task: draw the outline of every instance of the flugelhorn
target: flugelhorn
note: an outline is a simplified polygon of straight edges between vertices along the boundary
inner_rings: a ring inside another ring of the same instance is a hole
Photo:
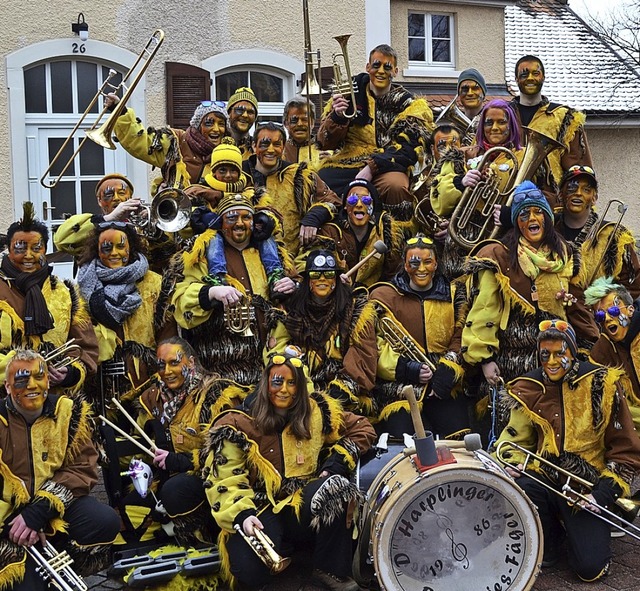
[[[58,552],[48,541],[44,541],[42,553],[34,546],[30,546],[24,547],[36,564],[36,571],[41,578],[45,581],[49,581],[54,587],[60,591],[88,591],[88,587],[80,575],[74,572],[71,567],[73,560],[66,551]]]
[[[357,109],[354,83],[351,73],[347,47],[348,40],[351,34],[332,37],[339,43],[341,49],[341,53],[333,54],[333,61],[334,83],[332,90],[336,93],[343,95],[348,95],[352,106],[352,113],[343,112],[343,117],[349,119],[357,116]],[[344,76],[342,73],[342,69],[338,59],[342,58],[344,69]]]
[[[502,464],[515,470],[524,476],[530,478],[539,484],[562,498],[572,506],[576,505],[583,508],[579,503],[581,501],[598,509],[601,513],[591,512],[595,517],[607,523],[611,526],[635,538],[640,541],[640,528],[631,523],[637,514],[638,507],[633,500],[625,498],[617,498],[616,503],[623,512],[624,516],[619,515],[609,510],[587,496],[591,491],[593,487],[592,483],[571,473],[567,470],[558,466],[544,457],[529,450],[511,441],[503,441],[498,444],[495,453],[496,457]],[[561,487],[560,491],[534,475],[530,472],[526,472],[531,460],[544,465],[557,474],[557,478]],[[515,466],[508,461],[503,456],[504,451],[509,448],[518,451],[524,455],[521,468]],[[559,482],[564,479],[564,485]]]
[[[236,524],[234,528],[249,545],[256,554],[270,570],[271,574],[277,574],[285,570],[291,562],[291,558],[287,557],[282,557],[275,551],[273,542],[263,531],[254,526],[254,534],[250,536],[246,535],[240,525]]]
[[[188,196],[179,188],[167,187],[156,194],[151,203],[142,200],[138,210],[128,216],[131,224],[143,230],[145,234],[150,237],[155,236],[160,231],[172,233],[181,231],[190,223],[191,209],[191,203]]]
[[[75,344],[74,345],[75,339],[70,339],[70,340],[50,352],[43,357],[47,365],[55,369],[60,369],[68,366],[75,362],[80,360],[83,350],[79,345]]]
[[[410,359],[427,365],[433,371],[437,370],[435,366],[428,358],[426,354],[421,348],[415,340],[402,326],[389,316],[383,316],[379,322],[379,326],[385,339],[389,344],[392,350],[401,355]]]
[[[460,247],[470,250],[483,240],[496,237],[498,230],[493,220],[494,205],[511,205],[514,189],[521,183],[532,178],[539,167],[548,155],[556,149],[566,149],[562,144],[551,137],[531,128],[523,127],[527,137],[526,147],[522,161],[519,166],[515,154],[507,148],[498,146],[489,149],[484,155],[478,167],[486,176],[474,187],[465,189],[451,217],[449,231],[452,238]],[[492,161],[488,158],[500,152],[504,153],[515,162],[503,187],[495,172],[489,168]]]
[[[224,306],[223,318],[225,326],[229,331],[246,337],[250,337],[254,335],[250,325],[255,322],[255,310],[246,296],[243,296],[241,300],[234,305]]]
[[[92,126],[86,130],[86,136],[80,140],[78,146],[65,163],[60,164],[61,168],[57,176],[45,183],[45,180],[62,156],[66,148],[73,139],[77,131],[82,125],[101,95],[105,96],[109,91],[116,92],[125,87],[134,70],[144,58],[145,63],[130,86],[122,100],[109,117],[107,121],[113,121],[110,128],[112,131],[116,119],[121,113],[125,103],[138,83],[162,42],[164,38],[164,32],[158,28],[153,34],[133,65],[123,77],[121,83],[117,85],[111,84],[111,79],[118,74],[114,69],[109,70],[108,76],[98,90],[82,115],[53,158],[40,178],[40,183],[46,188],[52,188],[56,186],[77,156],[88,138],[102,146],[111,149],[116,149],[109,135],[106,140],[102,137],[106,131],[101,127],[100,132],[96,129],[107,110],[106,106],[101,110]],[[153,49],[148,49],[153,45]]]

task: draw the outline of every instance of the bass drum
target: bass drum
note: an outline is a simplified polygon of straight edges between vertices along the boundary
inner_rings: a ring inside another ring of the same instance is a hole
[[[417,468],[415,454],[400,454],[392,459],[372,483],[367,494],[362,524],[368,531],[361,532],[368,541],[368,562],[372,562],[379,585],[387,591],[525,591],[531,589],[539,570],[543,552],[542,529],[535,507],[521,490],[492,458],[482,451],[470,452],[455,445],[453,449],[445,445],[438,445],[439,463],[421,471]]]

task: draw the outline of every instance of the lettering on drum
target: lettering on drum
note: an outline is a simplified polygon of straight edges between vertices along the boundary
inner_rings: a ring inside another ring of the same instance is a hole
[[[536,534],[526,533],[535,517],[526,498],[503,486],[500,478],[495,485],[484,474],[480,478],[462,479],[429,486],[429,478],[420,482],[411,498],[407,498],[408,488],[394,495],[394,501],[385,507],[385,513],[376,527],[378,550],[382,552],[377,558],[377,575],[385,588],[398,588],[407,591],[445,591],[452,587],[496,591],[523,589],[537,567],[535,559],[538,550]],[[384,548],[381,541],[387,538],[389,544]]]

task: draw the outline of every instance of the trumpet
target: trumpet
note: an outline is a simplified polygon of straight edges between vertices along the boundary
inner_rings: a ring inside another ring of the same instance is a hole
[[[356,91],[351,73],[347,49],[348,38],[352,35],[342,35],[333,37],[340,45],[342,51],[333,55],[333,61],[334,83],[332,90],[336,93],[349,96],[352,105],[353,111],[351,114],[343,113],[343,117],[350,119],[357,115],[356,98],[355,93]],[[339,58],[342,58],[344,69],[344,76],[342,73],[342,69],[339,62]]]
[[[25,548],[27,552],[36,564],[36,571],[41,578],[46,581],[50,581],[53,586],[60,591],[88,591],[88,587],[80,575],[74,572],[71,567],[73,560],[66,551],[58,552],[47,540],[43,545],[43,551],[41,552],[34,546],[29,546]]]
[[[379,323],[383,335],[389,344],[393,351],[410,359],[427,365],[434,373],[437,367],[431,362],[418,344],[408,332],[397,322],[388,316],[384,316]]]
[[[75,339],[71,339],[62,345],[53,350],[44,356],[44,360],[48,366],[50,366],[55,369],[60,369],[68,366],[75,362],[80,360],[83,350],[79,345],[74,344]]]
[[[256,318],[255,314],[255,310],[246,296],[243,296],[240,302],[232,306],[224,306],[223,318],[225,326],[229,331],[246,337],[250,337],[254,335],[250,325],[255,322]]]
[[[503,441],[497,445],[495,454],[497,458],[503,465],[508,466],[539,484],[564,499],[569,505],[574,506],[581,501],[589,505],[596,506],[601,513],[591,513],[596,517],[607,523],[611,526],[635,538],[640,541],[640,528],[631,523],[638,513],[638,506],[634,500],[626,498],[617,498],[616,503],[623,512],[623,517],[600,505],[587,496],[593,487],[592,483],[571,473],[567,470],[556,465],[545,458],[511,441]],[[555,472],[559,480],[566,479],[559,490],[528,472],[524,473],[532,460],[546,466]],[[509,463],[502,455],[507,448],[523,453],[525,458],[520,469]]]
[[[555,150],[566,148],[553,138],[528,127],[523,127],[527,135],[526,147],[522,161],[519,166],[515,154],[509,149],[498,146],[489,149],[484,155],[478,167],[483,172],[487,171],[487,178],[482,180],[474,187],[465,189],[451,217],[449,229],[451,237],[460,247],[470,250],[483,240],[497,236],[498,229],[493,222],[494,204],[510,206],[513,196],[513,189],[522,182],[532,178],[539,167],[548,155]],[[489,157],[500,152],[504,153],[515,162],[504,188],[495,172],[488,167],[490,163]],[[474,212],[480,219],[478,223],[472,219]]]
[[[414,209],[414,217],[428,235],[433,236],[442,229],[443,225],[446,220],[437,214],[436,214],[431,205],[429,194],[417,203]]]
[[[118,75],[114,69],[109,70],[108,76],[98,90],[82,115],[49,164],[39,180],[44,188],[54,188],[71,165],[82,148],[88,138],[105,148],[115,149],[111,134],[117,120],[131,94],[139,82],[164,39],[164,32],[157,28],[147,43],[133,65],[123,77],[121,83],[117,85],[111,84],[111,79]],[[86,130],[86,136],[79,141],[78,146],[65,163],[58,163],[66,148],[72,141],[77,131],[84,122],[98,100],[100,96],[105,96],[109,89],[116,93],[125,86],[134,71],[144,60],[144,63],[135,77],[122,99],[101,127],[97,128],[100,121],[107,112],[107,106],[103,108],[90,128]],[[57,163],[60,167],[60,171],[57,176],[47,182],[45,180]]]
[[[263,531],[254,526],[254,535],[247,536],[240,525],[236,524],[234,528],[249,545],[256,554],[270,570],[271,574],[277,574],[285,570],[291,562],[291,558],[287,557],[282,557],[275,551],[273,542]]]

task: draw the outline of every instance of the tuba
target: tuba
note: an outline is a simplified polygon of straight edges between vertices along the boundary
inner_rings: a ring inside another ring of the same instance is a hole
[[[283,558],[275,551],[273,542],[264,532],[256,527],[254,527],[254,535],[247,536],[240,525],[236,524],[234,528],[249,545],[256,554],[270,570],[272,574],[277,574],[283,571],[289,566],[291,559],[287,557]]]
[[[341,53],[333,54],[333,61],[334,83],[332,90],[336,93],[349,96],[353,111],[350,115],[346,112],[342,115],[349,120],[357,115],[356,98],[355,93],[356,91],[351,73],[347,49],[347,44],[351,34],[332,37],[340,44],[341,49]],[[342,72],[342,68],[339,62],[339,58],[342,58],[344,69],[344,75]]]
[[[523,127],[527,138],[526,147],[522,161],[519,166],[516,156],[512,151],[504,147],[497,146],[490,149],[485,153],[477,168],[483,172],[483,179],[474,187],[465,189],[451,217],[449,229],[452,239],[462,248],[470,250],[483,240],[496,237],[498,230],[493,221],[494,205],[511,205],[514,188],[525,180],[531,179],[546,157],[556,149],[566,149],[562,144],[549,136],[531,128]],[[504,188],[496,172],[490,168],[490,156],[503,152],[513,161],[513,166]]]
[[[36,564],[36,571],[41,578],[46,581],[50,581],[51,585],[60,591],[88,591],[88,587],[80,575],[74,572],[71,567],[73,560],[66,551],[58,552],[48,541],[44,541],[42,553],[34,546],[24,547]]]
[[[250,325],[256,321],[255,310],[246,295],[239,302],[233,306],[224,306],[223,318],[225,326],[230,332],[246,337],[250,337],[254,335]]]

